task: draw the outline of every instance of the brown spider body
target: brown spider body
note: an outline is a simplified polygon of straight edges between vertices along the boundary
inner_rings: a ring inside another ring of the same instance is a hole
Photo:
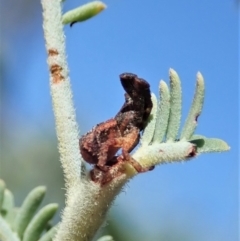
[[[120,79],[123,87],[126,92],[125,95],[125,103],[115,117],[97,125],[89,132],[82,136],[79,142],[80,151],[85,161],[96,166],[91,173],[92,180],[103,184],[113,179],[116,174],[113,176],[109,174],[112,166],[118,165],[125,161],[130,161],[131,163],[138,172],[146,171],[141,165],[128,155],[136,146],[139,142],[140,137],[140,133],[143,129],[150,114],[152,108],[152,104],[149,84],[144,80],[137,77],[137,75],[128,73],[120,74]],[[118,156],[115,155],[122,148],[122,155]],[[96,177],[101,173],[100,178]],[[122,170],[122,168],[118,168]]]

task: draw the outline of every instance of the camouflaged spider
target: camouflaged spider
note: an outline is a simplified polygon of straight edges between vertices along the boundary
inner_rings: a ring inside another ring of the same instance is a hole
[[[122,164],[124,162],[130,162],[137,172],[144,172],[150,170],[143,167],[128,154],[136,147],[139,142],[140,137],[140,133],[143,129],[150,114],[152,107],[151,95],[150,90],[150,85],[143,79],[137,77],[137,75],[129,73],[124,73],[120,75],[120,80],[123,87],[126,92],[125,95],[125,103],[115,117],[97,125],[89,132],[82,136],[79,141],[80,151],[85,161],[95,165],[93,169],[90,173],[92,181],[103,184],[110,182],[115,177],[121,175],[123,171]],[[115,156],[119,149],[122,149],[122,154],[118,156]]]

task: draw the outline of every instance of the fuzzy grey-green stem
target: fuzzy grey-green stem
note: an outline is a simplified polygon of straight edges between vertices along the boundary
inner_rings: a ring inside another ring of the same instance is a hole
[[[173,141],[177,138],[178,132],[180,126],[181,114],[182,103],[181,90],[181,84],[180,79],[177,73],[177,72],[172,69],[169,70],[170,82],[170,108],[170,113],[169,118],[168,127],[166,135],[166,140],[169,141]]]
[[[58,204],[49,204],[45,206],[34,216],[34,217],[29,224],[26,229],[23,236],[23,241],[29,241],[38,240],[41,234],[45,228],[49,220],[51,220],[58,208]]]
[[[80,178],[82,168],[81,163],[81,159],[79,151],[78,131],[73,104],[65,52],[65,42],[61,20],[61,0],[54,1],[42,0],[43,12],[43,25],[48,55],[48,62],[51,72],[50,79],[50,83],[53,102],[54,112],[56,119],[56,127],[59,144],[59,150],[61,157],[61,161],[64,171],[67,189],[66,196],[66,206],[62,215],[62,220],[55,236],[53,240],[58,241],[66,240],[77,241],[90,240],[102,224],[105,218],[105,215],[115,197],[119,192],[126,179],[118,178],[107,188],[102,188],[95,184],[93,185],[87,178],[85,173]]]
[[[197,74],[197,79],[196,88],[192,104],[187,118],[182,130],[180,139],[182,139],[189,140],[193,134],[197,126],[197,120],[202,110],[204,99],[204,89],[205,91],[204,85],[204,81],[203,77],[200,72],[198,73]]]
[[[154,143],[158,143],[162,142],[166,134],[167,129],[168,125],[170,110],[170,97],[169,90],[167,84],[163,81],[161,80],[159,84],[159,90],[160,100],[158,106],[156,121],[156,125],[154,134],[153,141]]]
[[[195,145],[189,142],[185,141],[181,141],[179,142],[157,143],[155,143],[147,147],[141,148],[141,147],[133,154],[133,158],[139,162],[143,167],[151,167],[155,165],[166,163],[177,162],[184,160],[187,160],[195,154],[196,154],[196,149]]]
[[[42,0],[43,14],[43,26],[47,52],[48,54],[48,63],[50,71],[50,86],[52,98],[54,114],[56,123],[56,129],[61,163],[63,168],[66,185],[67,187],[72,185],[81,177],[81,165],[83,165],[83,161],[81,158],[79,151],[79,142],[78,140],[79,136],[78,125],[76,121],[76,115],[72,98],[72,92],[70,83],[69,72],[66,58],[65,47],[65,37],[63,31],[62,19],[61,0],[56,0],[52,1],[48,0]]]
[[[104,221],[106,216],[106,214],[115,198],[117,196],[128,179],[128,177],[123,174],[117,178],[113,179],[109,184],[102,186],[93,182],[84,183],[80,183],[69,191],[68,195],[72,195],[71,196],[69,204],[65,209],[62,217],[61,228],[59,228],[54,240],[59,241],[88,241],[92,240],[97,231]]]
[[[42,201],[46,192],[46,187],[42,186],[40,186],[35,188],[27,195],[15,219],[14,224],[14,230],[18,233],[19,237],[23,238],[22,237],[24,232],[27,226],[31,220]]]

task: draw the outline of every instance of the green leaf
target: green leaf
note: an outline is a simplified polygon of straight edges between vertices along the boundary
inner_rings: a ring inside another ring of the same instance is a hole
[[[230,148],[228,144],[224,141],[220,139],[216,138],[208,138],[204,136],[200,135],[193,135],[190,141],[191,143],[195,143],[197,141],[201,139],[204,141],[204,145],[203,145],[199,147],[198,148],[197,152],[200,153],[217,152],[221,152],[230,150]]]
[[[155,128],[156,121],[157,105],[157,100],[156,96],[152,93],[151,97],[153,105],[151,112],[148,119],[148,123],[144,130],[144,132],[140,141],[142,146],[146,146],[150,144],[152,140]]]
[[[220,139],[214,138],[207,138],[201,135],[193,135],[197,125],[197,118],[200,114],[202,110],[204,99],[204,81],[202,76],[199,72],[197,75],[197,83],[192,105],[181,134],[181,139],[177,141],[177,137],[180,124],[181,114],[181,83],[177,73],[174,70],[170,69],[170,95],[166,83],[162,81],[160,83],[160,102],[157,109],[155,128],[152,141],[150,141],[152,134],[152,126],[146,128],[142,138],[142,144],[134,154],[132,157],[141,164],[144,168],[148,168],[158,164],[182,161],[187,161],[201,153],[216,152],[228,151],[230,148],[226,142]],[[137,173],[129,173],[129,177],[131,177]],[[166,140],[163,139],[166,135]],[[161,142],[165,140],[165,143]]]
[[[175,141],[176,137],[177,139],[178,131],[180,126],[181,114],[182,103],[181,90],[181,84],[180,79],[177,73],[172,69],[171,68],[169,72],[170,78],[170,94],[171,98],[170,99],[170,105],[171,105],[167,132],[166,135],[166,140],[169,141]]]
[[[196,149],[195,144],[191,143],[187,141],[181,141],[177,142],[157,143],[155,143],[146,147],[141,147],[133,154],[133,158],[139,162],[143,167],[150,167],[156,165],[165,163],[169,163],[179,161],[188,160],[196,155]]]
[[[208,138],[204,139],[204,145],[202,147],[198,148],[198,152],[200,153],[215,152],[221,152],[230,150],[230,148],[226,142],[220,139],[214,138]]]
[[[168,125],[170,110],[170,95],[169,90],[167,85],[164,81],[160,81],[159,85],[159,89],[160,101],[158,105],[156,121],[155,130],[153,139],[153,143],[160,143],[162,142],[164,137],[165,137]]]
[[[100,1],[94,1],[83,5],[79,7],[69,11],[64,14],[62,18],[62,22],[63,24],[67,24],[71,23],[71,25],[74,23],[84,21],[96,15],[106,8],[106,5]]]
[[[47,224],[49,220],[53,217],[57,210],[58,206],[58,204],[48,204],[39,211],[33,218],[27,227],[24,233],[23,237],[23,241],[34,241],[39,239],[42,232],[44,231]]]
[[[197,75],[197,81],[195,93],[192,105],[182,131],[180,139],[182,139],[189,140],[193,134],[197,126],[197,120],[202,110],[204,99],[204,80],[200,72]]]
[[[34,214],[41,203],[43,199],[46,192],[46,187],[42,186],[40,186],[35,188],[28,194],[28,195],[25,199],[20,210],[19,211],[16,217],[14,224],[14,230],[18,233],[19,237],[23,238],[22,237],[24,232],[27,226],[31,220],[34,215]]]

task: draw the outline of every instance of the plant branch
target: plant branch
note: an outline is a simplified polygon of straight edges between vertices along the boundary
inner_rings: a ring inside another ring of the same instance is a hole
[[[81,160],[79,152],[78,137],[78,130],[72,100],[72,94],[69,79],[65,51],[65,40],[63,32],[61,13],[61,0],[56,1],[42,0],[44,24],[43,25],[48,56],[48,63],[50,71],[50,84],[53,102],[54,113],[56,120],[56,128],[59,144],[59,148],[60,156],[65,176],[67,188],[67,197],[66,206],[63,213],[61,222],[54,240],[91,240],[105,219],[105,215],[116,195],[120,192],[121,188],[127,179],[125,174],[104,187],[102,187],[90,181],[87,177],[80,179],[80,172],[81,168],[80,163]]]
[[[80,156],[78,140],[79,134],[75,111],[73,105],[69,74],[65,50],[65,37],[63,31],[61,4],[61,0],[56,0],[52,1],[46,0],[42,0],[43,14],[43,26],[47,52],[48,56],[48,62],[50,73],[50,85],[54,112],[56,124],[56,129],[59,146],[60,158],[65,176],[66,186],[69,187],[79,179],[81,174],[81,166],[82,160]]]
[[[66,206],[62,215],[62,219],[54,239],[56,241],[88,241],[92,239],[99,228],[103,224],[106,214],[115,198],[119,193],[126,182],[136,174],[136,171],[128,162],[124,163],[123,172],[107,184],[102,186],[92,181],[86,173],[80,178],[81,172],[84,168],[83,160],[80,155],[78,138],[79,134],[75,111],[73,105],[71,88],[65,51],[65,37],[63,31],[61,5],[62,0],[42,0],[43,12],[43,26],[48,57],[48,62],[50,73],[50,85],[52,97],[54,113],[56,121],[56,128],[59,145],[60,159],[62,164],[66,182],[67,192]],[[161,98],[165,102],[156,107],[156,97],[152,97],[154,106],[149,121],[149,125],[145,130],[141,142],[142,146],[137,150],[133,157],[145,167],[173,161],[186,160],[197,155],[198,140],[188,141],[183,139],[179,142],[175,142],[179,129],[181,114],[181,89],[180,80],[177,74],[174,70],[170,70],[170,95],[166,85],[162,82],[160,91],[166,95]],[[206,138],[202,140],[204,148],[204,141],[209,144],[205,151],[212,150],[221,150],[227,146],[217,140],[210,140]],[[160,143],[164,136],[164,132],[166,132],[167,143]],[[163,130],[156,131],[156,128],[160,128],[163,122]],[[190,128],[187,134],[191,133],[196,128]],[[170,101],[166,108],[164,110],[164,104]],[[161,119],[160,111],[163,113],[164,119]],[[80,21],[78,18],[73,21]]]

